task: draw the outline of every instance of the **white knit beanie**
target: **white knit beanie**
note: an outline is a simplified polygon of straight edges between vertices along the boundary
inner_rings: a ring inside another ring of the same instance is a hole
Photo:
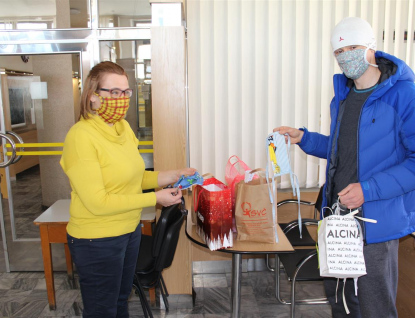
[[[340,21],[335,27],[332,32],[331,41],[333,52],[343,47],[353,45],[361,45],[369,48],[370,49],[376,50],[376,40],[371,25],[366,21],[360,18],[356,17],[348,17]]]

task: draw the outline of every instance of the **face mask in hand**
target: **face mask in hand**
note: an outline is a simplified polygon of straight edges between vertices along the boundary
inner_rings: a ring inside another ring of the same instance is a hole
[[[119,121],[124,118],[128,110],[129,106],[130,98],[128,97],[121,97],[117,98],[107,97],[103,97],[95,93],[99,97],[101,105],[99,109],[96,110],[97,114],[107,123],[111,123],[113,124]]]
[[[353,80],[360,78],[368,68],[369,64],[366,59],[366,55],[367,49],[356,49],[354,50],[346,51],[339,54],[336,58],[340,68],[344,72],[345,76]]]

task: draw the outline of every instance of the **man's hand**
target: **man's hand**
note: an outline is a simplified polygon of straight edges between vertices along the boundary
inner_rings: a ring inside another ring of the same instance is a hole
[[[360,183],[354,183],[350,184],[344,189],[338,193],[339,198],[341,203],[344,205],[349,209],[354,209],[360,207],[364,202],[364,197],[362,189]]]
[[[292,144],[296,144],[300,142],[304,134],[304,131],[294,128],[285,126],[281,126],[273,129],[273,132],[278,132],[282,135],[287,134],[290,136],[290,141]],[[285,138],[287,144],[288,139],[286,135]]]

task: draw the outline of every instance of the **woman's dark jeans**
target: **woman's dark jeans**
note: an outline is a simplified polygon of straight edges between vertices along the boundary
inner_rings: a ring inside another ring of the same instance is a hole
[[[83,311],[83,318],[128,318],[128,298],[131,292],[135,268],[138,255],[141,238],[141,226],[140,223],[135,231],[121,236],[95,239],[78,239],[67,234],[69,248],[79,277],[81,291],[84,310]]]

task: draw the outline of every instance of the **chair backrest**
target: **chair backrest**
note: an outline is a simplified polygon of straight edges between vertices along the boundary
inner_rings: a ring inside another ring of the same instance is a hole
[[[182,225],[184,220],[184,215],[180,214],[179,218],[176,218],[174,222],[167,227],[160,251],[155,264],[155,270],[161,272],[165,268],[171,266],[175,253],[178,242]]]
[[[153,233],[152,254],[153,258],[158,257],[164,241],[168,228],[178,220],[183,214],[182,210],[184,209],[184,198],[181,203],[166,207],[163,207],[159,218],[156,224],[155,229]]]

